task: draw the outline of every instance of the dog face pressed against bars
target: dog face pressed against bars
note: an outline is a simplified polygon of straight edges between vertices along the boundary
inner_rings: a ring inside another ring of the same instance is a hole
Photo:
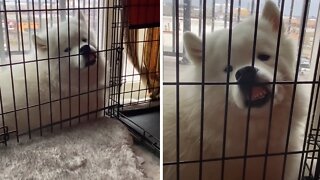
[[[259,24],[257,30],[257,35],[254,61],[252,59],[253,53],[254,32],[255,20],[252,18],[243,22],[238,24],[233,30],[230,63],[229,68],[227,61],[229,32],[224,30],[208,35],[206,41],[206,81],[215,81],[222,82],[227,80],[227,73],[230,73],[230,82],[238,82],[240,86],[231,86],[231,100],[240,108],[245,108],[249,106],[256,107],[264,106],[270,99],[272,88],[271,82],[273,82],[273,78],[275,71],[277,42],[280,19],[280,14],[277,8],[270,5],[265,7],[262,13],[262,18],[259,19]],[[280,49],[278,59],[278,68],[276,81],[293,81],[295,60],[293,52],[293,47],[290,40],[282,33],[282,38],[280,42]],[[195,63],[201,70],[202,41],[192,33],[188,32],[184,34],[184,41],[187,53],[192,61],[199,61]],[[275,92],[275,97],[274,101],[275,105],[281,102],[285,93],[282,85],[276,85]],[[254,62],[254,67],[251,66]],[[264,82],[268,84],[263,85]]]
[[[51,27],[46,28],[32,36],[33,47],[31,53],[26,55],[25,60],[25,71],[23,64],[17,64],[12,66],[12,70],[13,78],[11,78],[11,71],[9,67],[0,68],[0,84],[2,95],[3,110],[5,122],[5,125],[9,127],[9,132],[18,129],[19,133],[23,133],[41,126],[46,126],[57,122],[89,113],[104,108],[105,101],[103,97],[108,97],[106,93],[106,88],[108,81],[104,57],[106,52],[97,52],[96,37],[92,29],[88,27],[88,24],[82,12],[78,16],[68,18],[56,24]],[[80,119],[97,118],[97,113],[93,113],[88,116],[83,117]],[[100,110],[98,117],[102,115]],[[14,119],[17,119],[17,127]],[[26,106],[30,107],[27,112]],[[16,110],[16,115],[13,111]],[[12,82],[14,86],[12,89]]]
[[[282,27],[281,36],[279,47],[278,63],[276,64],[278,35],[280,23],[280,12],[273,2],[267,1],[258,22],[256,42],[254,38],[256,20],[252,17],[245,20],[234,26],[231,37],[230,64],[228,66],[228,54],[229,30],[220,30],[205,36],[205,52],[202,51],[202,39],[190,32],[186,32],[183,37],[187,56],[193,61],[193,65],[180,76],[185,78],[180,81],[192,81],[201,82],[202,68],[202,55],[205,54],[205,83],[217,83],[217,85],[204,85],[203,144],[203,159],[218,159],[214,161],[203,162],[203,179],[221,179],[222,157],[238,157],[224,161],[224,179],[231,180],[241,180],[244,173],[247,180],[262,179],[264,172],[268,180],[281,179],[283,171],[285,179],[297,179],[300,165],[300,155],[288,155],[285,159],[284,154],[287,146],[287,151],[293,151],[302,150],[306,106],[301,86],[297,85],[293,107],[291,108],[294,87],[293,82],[295,73],[296,59],[293,45],[284,32],[284,27]],[[200,151],[201,86],[191,85],[179,86],[179,127],[180,161],[199,161]],[[175,87],[164,88],[164,162],[176,162],[176,103],[172,101],[176,94]],[[180,179],[199,179],[199,163],[182,163],[180,167]],[[164,166],[164,179],[174,179],[176,174],[176,166]],[[270,156],[265,159],[265,153],[278,153],[278,155]],[[245,171],[244,168],[244,156],[256,155],[245,159]],[[275,85],[273,94],[273,81],[286,83],[279,83]],[[230,85],[226,85],[228,73]],[[287,136],[290,123],[289,141]],[[285,172],[283,168],[284,159],[286,167]],[[292,108],[292,120],[289,116]],[[252,59],[254,50],[256,55]]]
[[[70,60],[71,68],[81,69],[85,69],[85,68],[95,64],[97,56],[96,42],[96,38],[93,31],[88,32],[89,29],[87,23],[83,14],[79,12],[79,17],[72,17],[67,20],[59,25],[59,33],[57,26],[48,30],[48,37],[46,31],[36,34],[32,39],[41,57],[47,56],[48,52],[50,58],[57,58],[60,54],[60,58],[61,57],[70,56]],[[69,20],[69,26],[67,25]],[[79,53],[82,56],[78,56]],[[67,58],[69,61],[69,57]]]

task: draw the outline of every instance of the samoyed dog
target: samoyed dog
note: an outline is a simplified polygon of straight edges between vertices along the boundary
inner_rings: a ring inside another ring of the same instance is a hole
[[[220,30],[206,36],[205,47],[205,77],[203,113],[203,139],[202,160],[202,178],[209,180],[220,180],[222,176],[226,180],[240,180],[244,177],[248,180],[256,180],[260,179],[275,180],[281,179],[283,174],[286,180],[298,179],[301,154],[292,152],[301,151],[303,147],[303,142],[306,120],[305,109],[307,105],[303,102],[308,102],[303,96],[305,87],[297,86],[293,103],[294,83],[293,85],[296,64],[295,49],[291,41],[287,38],[283,28],[282,28],[277,67],[275,68],[276,62],[277,42],[280,23],[280,11],[272,1],[266,1],[261,15],[258,20],[257,35],[254,60],[254,66],[252,65],[255,19],[252,17],[236,25],[232,30],[232,37],[230,63],[228,67],[228,50],[229,30]],[[201,85],[179,85],[179,111],[176,107],[176,86],[164,88],[164,162],[173,162],[164,166],[164,179],[176,179],[177,167],[174,163],[177,159],[177,130],[176,113],[179,112],[179,160],[184,162],[179,165],[180,179],[188,180],[199,179],[199,175],[201,111]],[[194,62],[181,76],[180,82],[201,82],[202,70],[202,39],[187,31],[183,37],[185,47],[188,57]],[[275,84],[273,93],[273,81],[280,82],[288,82]],[[228,73],[230,82],[227,90],[227,83]],[[291,152],[285,156],[286,152]]]
[[[30,129],[34,129],[55,123],[71,118],[77,118],[82,115],[86,115],[79,119],[96,118],[102,116],[103,112],[93,113],[103,109],[107,101],[108,95],[106,89],[109,82],[107,75],[106,68],[105,52],[98,52],[95,33],[89,29],[84,15],[80,12],[79,14],[55,25],[53,27],[35,34],[32,38],[33,42],[33,51],[25,56],[26,63],[12,65],[12,68],[6,67],[0,69],[0,76],[1,100],[3,107],[0,112],[4,114],[4,124],[1,120],[0,126],[7,126],[10,132],[17,131],[21,134],[26,132]]]

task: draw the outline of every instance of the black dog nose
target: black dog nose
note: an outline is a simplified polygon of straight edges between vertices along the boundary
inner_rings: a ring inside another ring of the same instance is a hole
[[[245,66],[247,67],[244,67],[238,70],[235,75],[237,81],[240,82],[253,82],[255,79],[256,74],[258,70],[254,67],[250,66]]]
[[[91,53],[91,49],[89,45],[85,45],[81,47],[80,50],[80,54],[86,56],[90,54]]]
[[[95,64],[96,60],[96,58],[95,51],[92,50],[89,45],[85,45],[81,47],[80,50],[80,56],[81,54],[84,58],[85,62],[85,66],[87,67],[91,65]]]

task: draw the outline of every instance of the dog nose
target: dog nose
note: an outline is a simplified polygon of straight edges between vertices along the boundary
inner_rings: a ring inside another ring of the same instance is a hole
[[[91,49],[89,45],[85,45],[81,47],[80,50],[80,56],[81,54],[84,58],[85,63],[85,67],[91,66],[91,65],[95,64],[96,60],[96,58],[95,51]]]
[[[81,47],[80,50],[80,54],[86,56],[90,54],[91,53],[91,49],[89,45],[85,45]]]
[[[256,74],[258,70],[257,68],[251,66],[248,66],[244,67],[238,70],[235,75],[237,81],[240,82],[250,82],[254,81]]]

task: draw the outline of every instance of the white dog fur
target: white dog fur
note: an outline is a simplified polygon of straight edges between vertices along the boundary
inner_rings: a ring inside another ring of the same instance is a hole
[[[180,161],[190,161],[199,160],[200,154],[200,123],[201,85],[180,85],[179,100]],[[226,96],[226,85],[205,85],[204,90],[204,120],[203,143],[203,159],[213,159],[222,157]],[[259,21],[257,33],[255,67],[259,70],[257,76],[261,82],[273,82],[278,32],[280,21],[280,12],[273,2],[267,0]],[[248,109],[245,103],[245,98],[238,85],[229,85],[228,109],[227,114],[225,151],[225,157],[245,156],[246,133]],[[270,135],[268,153],[285,153],[287,133],[294,84],[277,84],[275,88],[272,121],[270,127]],[[227,73],[223,71],[227,65],[228,55],[228,46],[229,30],[220,30],[206,36],[205,55],[205,81],[225,83],[227,79]],[[235,26],[232,31],[232,44],[230,62],[234,69],[230,74],[230,82],[237,82],[235,75],[237,71],[246,66],[251,66],[254,37],[255,18],[251,17]],[[262,155],[266,153],[267,135],[269,123],[269,116],[271,99],[261,106],[251,108],[249,124],[247,155]],[[164,87],[164,162],[176,162],[176,87]],[[305,110],[307,101],[303,96],[303,86],[298,84],[295,98],[288,151],[300,151],[302,147],[306,121]],[[202,40],[190,32],[186,32],[183,37],[185,48],[189,58],[195,63],[181,76],[181,81],[201,82],[202,64]],[[282,27],[277,75],[275,80],[293,82],[295,73],[296,61],[293,44],[286,36]],[[244,158],[224,160],[224,180],[242,180]],[[259,156],[254,158],[247,158],[245,176],[247,180],[255,180],[262,179],[265,156]],[[268,156],[267,161],[266,180],[281,180],[284,155]],[[301,154],[287,155],[285,174],[285,179],[290,180],[298,178],[299,167]],[[212,180],[221,179],[221,160],[217,161],[208,161],[203,163],[203,179]],[[180,178],[185,180],[198,179],[199,175],[199,163],[182,163],[180,167]],[[169,180],[176,178],[176,165],[164,166],[164,179]],[[271,57],[266,61],[262,61],[258,58],[258,54],[266,54]],[[267,85],[268,89],[271,93],[272,85]]]
[[[81,12],[79,16],[76,16],[59,23],[59,30],[57,25],[48,28],[48,40],[46,30],[41,31],[32,37],[34,47],[31,53],[26,55],[25,70],[23,64],[13,65],[12,70],[13,78],[11,78],[11,70],[8,66],[0,68],[0,84],[2,95],[3,112],[5,125],[9,127],[9,132],[18,129],[19,134],[27,132],[29,128],[32,129],[40,127],[40,122],[43,127],[52,123],[71,118],[104,108],[104,103],[107,102],[108,94],[105,87],[109,85],[108,72],[105,72],[106,65],[105,54],[101,52],[97,56],[96,36],[90,27],[90,37],[88,25],[83,14]],[[86,59],[85,55],[78,56],[81,48],[89,44],[90,52]],[[27,107],[26,100],[28,96],[29,114],[30,128],[28,125],[28,115],[26,109],[20,110]],[[51,87],[51,99],[52,103],[49,103],[49,82]],[[89,66],[85,65],[87,58],[91,62],[96,62]],[[39,80],[40,100],[41,106],[39,106],[38,85]],[[50,82],[49,80],[48,61],[50,66]],[[13,94],[12,83],[14,83],[14,88],[15,96]],[[88,118],[97,117],[95,113]],[[101,111],[99,112],[98,117],[103,116]],[[61,98],[65,98],[60,101],[60,87],[61,89]],[[41,119],[40,117],[39,108],[41,108]],[[88,119],[87,115],[81,119]],[[69,34],[70,36],[70,48],[69,45]],[[27,82],[27,88],[26,90],[25,81]],[[48,56],[53,59],[48,60]],[[58,31],[59,33],[59,43],[58,40]],[[69,58],[69,52],[72,57]],[[15,115],[14,109],[17,110]],[[0,126],[3,125],[1,120]],[[37,57],[38,61],[34,61]],[[17,117],[17,125],[15,120]],[[15,98],[15,105],[13,100]],[[79,90],[81,95],[79,96]]]

